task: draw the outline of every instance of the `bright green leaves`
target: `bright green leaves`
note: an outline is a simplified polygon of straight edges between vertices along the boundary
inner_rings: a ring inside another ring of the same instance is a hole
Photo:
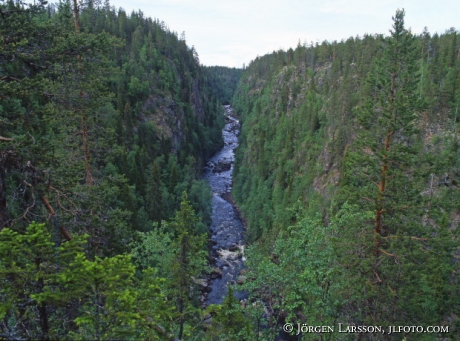
[[[207,331],[206,336],[206,340],[217,341],[228,341],[235,340],[248,341],[253,340],[256,336],[250,323],[250,319],[247,313],[249,309],[243,309],[240,302],[234,295],[234,286],[229,285],[227,294],[224,299],[223,303],[220,305],[211,305],[204,311],[213,314],[211,327]]]
[[[136,305],[140,318],[137,322],[137,327],[141,337],[151,340],[159,340],[172,339],[172,331],[173,319],[175,312],[175,307],[167,297],[165,288],[167,280],[158,276],[157,271],[151,268],[148,268],[142,272],[138,287]]]
[[[57,337],[59,321],[63,316],[60,309],[70,301],[61,284],[58,272],[65,271],[69,262],[84,243],[84,237],[78,237],[57,247],[44,224],[31,223],[23,235],[5,227],[0,233],[0,311],[5,321],[1,329],[12,331],[11,338],[21,337],[24,333],[36,338]],[[18,324],[24,326],[19,330],[13,332]]]
[[[200,322],[197,318],[200,314],[194,299],[197,295],[196,286],[192,279],[199,278],[206,271],[208,264],[207,259],[208,253],[205,247],[206,234],[203,234],[200,228],[200,220],[197,216],[185,192],[183,192],[180,207],[176,212],[174,219],[170,222],[162,222],[161,227],[154,223],[154,230],[147,232],[138,232],[135,242],[131,244],[134,261],[140,268],[147,269],[142,278],[152,278],[154,273],[149,267],[155,268],[159,275],[165,281],[157,281],[157,287],[152,288],[143,286],[145,292],[155,292],[161,288],[170,300],[166,310],[166,302],[161,303],[161,297],[154,295],[159,301],[159,307],[164,307],[165,312],[172,312],[173,320],[170,324],[175,326],[175,332],[180,338],[189,334],[191,329]],[[155,311],[160,316],[161,309],[157,307]]]
[[[78,253],[70,265],[65,277],[65,286],[74,295],[84,302],[80,309],[85,312],[74,320],[79,328],[78,333],[81,337],[100,340],[132,336],[136,321],[141,317],[136,311],[137,290],[133,289],[135,268],[131,263],[131,257],[120,255],[110,258],[103,259],[96,257],[94,261],[89,261],[83,253]]]
[[[112,339],[136,339],[145,337],[155,340],[159,340],[169,333],[173,310],[172,306],[167,300],[162,286],[164,282],[152,269],[147,268],[139,280],[135,276],[136,270],[129,255],[118,255],[114,257],[88,259],[82,248],[86,238],[76,236],[70,241],[63,243],[56,248],[51,235],[43,224],[32,223],[23,235],[6,228],[0,232],[0,316],[3,321],[0,326],[4,332],[9,331],[9,338],[19,338],[25,336],[37,338],[58,338],[65,337],[101,340]],[[63,321],[73,320],[72,324],[63,327]],[[22,326],[20,330],[16,330],[18,325]]]
[[[173,236],[169,231],[169,224],[163,221],[161,228],[155,223],[153,231],[143,232],[138,232],[135,237],[136,241],[131,244],[134,263],[142,269],[145,269],[149,267],[158,269],[162,276],[167,276],[173,259],[173,250],[172,246],[173,240]]]
[[[82,314],[74,320],[79,329],[72,335],[86,339],[106,340],[111,339],[133,339],[146,338],[154,340],[163,340],[170,332],[174,308],[167,299],[163,288],[165,280],[157,276],[157,272],[150,268],[145,269],[139,280],[135,278],[135,266],[131,263],[131,255],[120,255],[110,258],[103,259],[96,257],[94,261],[87,260],[83,253],[79,253],[69,267],[67,274],[63,280],[68,290],[76,295],[80,302]]]

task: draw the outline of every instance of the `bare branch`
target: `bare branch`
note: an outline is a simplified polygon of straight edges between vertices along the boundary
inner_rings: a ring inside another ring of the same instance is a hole
[[[391,257],[397,257],[397,255],[389,253],[381,249],[378,249],[379,251]]]
[[[0,137],[0,141],[6,142],[10,142],[13,141],[13,138],[8,138],[1,136]]]
[[[51,216],[55,216],[56,214],[54,210],[46,198],[42,195],[40,195],[40,198],[43,203]],[[60,231],[64,237],[68,240],[71,240],[72,238],[71,234],[67,231],[67,229],[61,226],[58,226]]]
[[[385,236],[380,238],[389,239],[393,239],[406,238],[414,240],[425,241],[429,240],[429,238],[423,238],[412,236]]]

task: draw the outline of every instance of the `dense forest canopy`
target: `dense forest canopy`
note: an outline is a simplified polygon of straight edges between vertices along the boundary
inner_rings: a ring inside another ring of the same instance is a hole
[[[458,33],[453,27],[442,34],[413,34],[404,26],[404,11],[397,10],[389,36],[366,35],[345,40],[302,45],[256,58],[244,70],[201,66],[197,50],[162,21],[146,17],[141,11],[129,13],[98,1],[80,3],[75,0],[52,5],[40,0],[31,5],[12,0],[0,2],[0,339],[191,340],[275,340],[285,322],[314,325],[395,326],[413,325],[449,327],[449,333],[380,333],[340,334],[342,340],[454,340],[459,338],[459,187],[460,176],[459,151],[460,58]],[[201,172],[209,157],[223,146],[222,131],[225,119],[221,105],[232,104],[243,125],[236,160],[233,196],[246,223],[247,263],[237,289],[230,286],[222,305],[200,306],[198,290],[204,274],[210,272],[208,247],[212,194]],[[305,340],[337,340],[339,334],[315,332],[303,334]],[[235,298],[234,289],[248,292],[248,301],[241,303]]]
[[[88,339],[129,338],[165,339],[177,326],[183,334],[191,318],[196,318],[192,297],[190,275],[197,276],[203,271],[206,258],[204,242],[210,217],[210,190],[201,178],[202,165],[222,144],[221,130],[224,122],[219,94],[213,89],[213,75],[200,65],[197,51],[186,44],[185,37],[170,30],[165,23],[145,17],[141,11],[129,14],[106,3],[61,2],[55,5],[40,1],[32,4],[9,1],[0,3],[0,200],[1,280],[0,339],[38,339],[79,338]],[[161,249],[150,250],[149,243],[160,243]],[[186,263],[194,264],[187,273],[181,268]],[[181,252],[187,253],[179,260],[175,257]],[[194,247],[184,249],[188,242]]]
[[[458,254],[459,192],[458,183],[460,178],[459,149],[460,60],[458,34],[455,28],[433,36],[426,30],[420,35],[414,35],[404,25],[404,11],[397,10],[389,36],[366,35],[341,41],[302,45],[256,58],[244,71],[232,103],[242,119],[242,130],[236,164],[234,194],[247,221],[247,239],[253,244],[248,254],[247,287],[254,299],[268,302],[273,339],[278,332],[277,321],[295,321],[312,325],[430,325],[450,326],[450,334],[382,335],[378,332],[340,337],[367,340],[420,340],[457,339],[459,322],[455,312],[459,309]],[[319,340],[319,334],[303,334],[303,339]],[[337,335],[322,334],[321,340],[337,340]]]
[[[234,93],[236,89],[241,76],[242,71],[241,69],[231,68],[217,66],[205,67],[212,76],[212,84],[213,88],[217,93],[217,95],[223,105],[229,105],[231,102]]]

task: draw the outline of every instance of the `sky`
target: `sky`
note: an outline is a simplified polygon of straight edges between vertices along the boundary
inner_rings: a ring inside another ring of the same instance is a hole
[[[421,33],[426,25],[430,33],[443,33],[451,27],[460,28],[460,0],[454,0],[284,0],[118,0],[111,0],[111,4],[117,8],[122,7],[129,13],[133,10],[141,10],[145,16],[155,18],[165,22],[170,30],[181,34],[184,30],[188,47],[194,46],[199,55],[201,63],[208,66],[216,65],[241,68],[257,57],[281,49],[295,48],[299,42],[305,43],[340,40],[367,34],[382,33],[387,35],[392,23],[392,18],[398,8],[406,10],[405,25],[417,34]]]

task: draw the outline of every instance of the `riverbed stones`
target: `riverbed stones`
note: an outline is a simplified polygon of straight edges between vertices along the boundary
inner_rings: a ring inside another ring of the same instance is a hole
[[[192,281],[196,284],[200,286],[202,288],[206,288],[208,285],[208,283],[206,279],[196,279],[193,277],[192,276]]]
[[[213,267],[213,270],[210,275],[211,279],[223,278],[222,277],[222,273],[221,269],[217,267]]]
[[[212,204],[213,208],[211,230],[210,256],[213,261],[213,266],[218,269],[210,272],[207,277],[210,282],[209,287],[213,289],[210,293],[202,293],[207,297],[206,304],[221,304],[227,292],[228,285],[237,284],[239,273],[243,266],[244,242],[244,227],[230,194],[232,187],[233,164],[235,157],[234,149],[238,146],[239,121],[232,112],[231,106],[226,106],[227,121],[222,133],[224,141],[224,147],[212,157],[205,168],[205,177],[209,184],[213,193]],[[240,300],[247,297],[247,293],[235,289],[235,296]]]
[[[231,169],[232,163],[230,160],[224,160],[215,165],[214,170],[213,168],[214,173],[223,173],[221,172],[227,171]]]
[[[235,251],[239,250],[239,246],[235,244],[232,244],[229,249],[229,251],[235,252]]]

